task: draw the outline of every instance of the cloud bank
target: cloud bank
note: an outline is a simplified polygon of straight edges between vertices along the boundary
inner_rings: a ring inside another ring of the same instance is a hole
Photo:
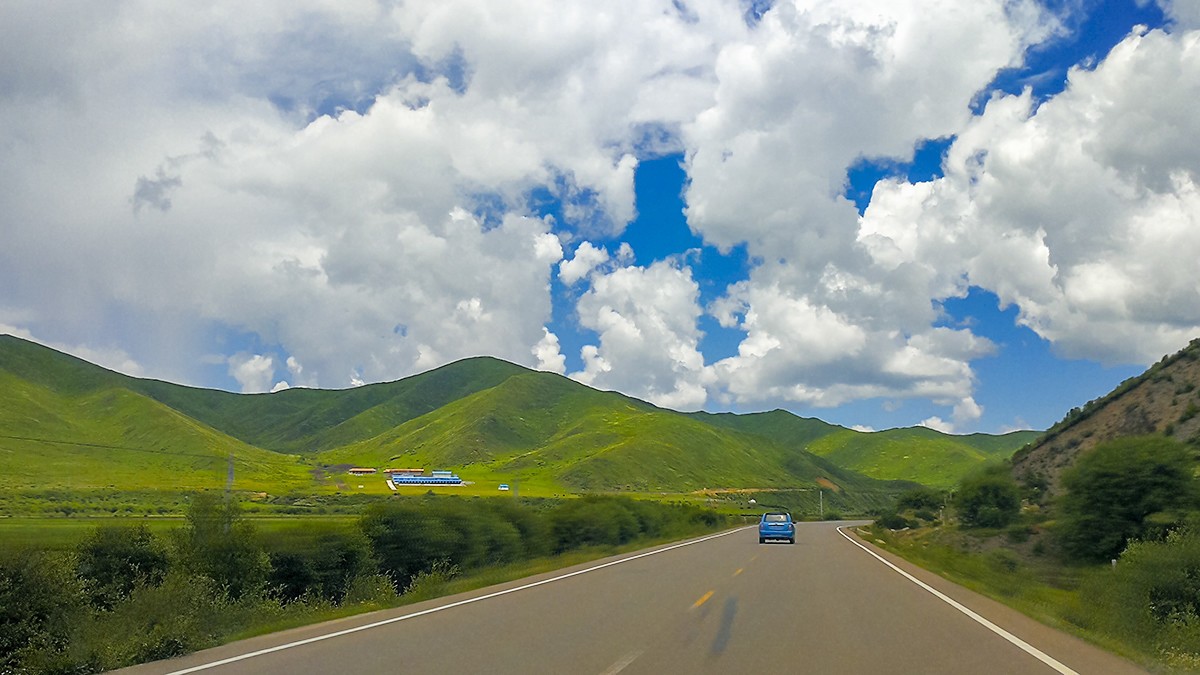
[[[198,10],[139,0],[79,8],[15,1],[0,11],[0,321],[16,333],[99,355],[126,371],[203,385],[214,367],[247,392],[294,386],[340,387],[402,377],[470,355],[490,354],[677,408],[829,407],[866,399],[931,401],[945,410],[926,425],[969,430],[981,414],[972,362],[999,349],[968,327],[945,326],[940,304],[974,286],[992,291],[1063,355],[1121,363],[1150,361],[1200,333],[1200,295],[1193,264],[1200,256],[1200,128],[1192,109],[1200,96],[1200,36],[1194,4],[1164,3],[1169,29],[1134,32],[1093,67],[1072,69],[1064,93],[1039,104],[1029,95],[994,95],[977,116],[970,105],[1002,69],[1018,66],[1031,47],[1062,36],[1064,22],[1034,2],[777,2],[759,16],[734,3],[617,1],[589,7],[523,0],[211,3]],[[745,247],[750,273],[705,303],[686,255],[637,266],[621,234],[637,213],[633,179],[640,158],[681,153],[687,175],[685,211],[691,231],[722,250]],[[921,140],[951,137],[943,177],[927,182],[881,181],[863,216],[844,197],[848,167],[865,158],[908,159]],[[705,316],[741,337],[735,355],[716,359],[701,350]],[[586,336],[580,354],[562,354],[562,321]],[[561,206],[552,217],[537,209],[547,199]]]

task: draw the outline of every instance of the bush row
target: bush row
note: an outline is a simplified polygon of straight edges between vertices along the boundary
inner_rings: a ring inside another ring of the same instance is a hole
[[[428,590],[428,581],[491,565],[517,562],[591,546],[609,547],[651,538],[681,537],[709,530],[725,523],[717,513],[693,507],[604,497],[524,502],[432,496],[369,505],[353,526],[319,524],[287,537],[260,538],[237,506],[207,492],[192,496],[185,525],[160,538],[143,525],[103,525],[71,551],[20,550],[0,552],[0,673],[88,673],[174,656],[218,643],[254,627],[317,618],[335,607],[353,605],[368,609],[395,604],[402,590]]]

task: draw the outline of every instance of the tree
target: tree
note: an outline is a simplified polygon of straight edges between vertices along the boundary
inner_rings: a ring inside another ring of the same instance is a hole
[[[1079,460],[1076,466],[1063,474],[1063,485],[1066,491],[1059,501],[1061,511],[1059,535],[1064,551],[1071,557],[1079,560],[1104,561],[1116,557],[1129,541],[1146,536],[1152,523],[1180,519],[1169,514],[1195,507],[1197,502],[1195,482],[1192,476],[1193,462],[1187,448],[1178,442],[1159,436],[1119,438],[1099,446]]]
[[[940,491],[925,487],[912,488],[899,496],[897,503],[897,511],[912,510],[925,510],[936,511],[942,507],[945,495]]]
[[[213,493],[197,493],[191,497],[187,515],[187,524],[180,535],[180,548],[185,566],[192,572],[205,575],[225,588],[230,597],[234,599],[263,590],[271,566],[268,556],[257,543],[253,526],[243,518],[237,501],[224,501]]]
[[[955,503],[959,511],[959,518],[967,527],[1003,527],[1014,521],[1020,510],[1020,491],[1005,466],[994,466],[963,480],[955,497]]]
[[[0,552],[0,673],[25,672],[20,664],[34,652],[51,653],[61,652],[68,645],[76,623],[85,622],[88,616],[81,586],[67,557],[41,552],[21,550]]]
[[[170,566],[166,548],[145,525],[128,526],[120,525],[105,525],[93,530],[78,547],[77,571],[81,579],[88,582],[89,594],[95,607],[107,610],[128,597],[138,584],[157,585],[165,578]]]

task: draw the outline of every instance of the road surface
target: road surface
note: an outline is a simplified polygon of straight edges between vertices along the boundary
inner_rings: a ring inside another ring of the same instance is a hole
[[[270,635],[125,670],[131,675],[199,672],[225,675],[259,673],[563,673],[596,675],[682,673],[884,673],[955,674],[1140,673],[1136,666],[870,547],[839,531],[840,523],[798,523],[796,544],[758,544],[754,527],[614,558],[456,596]]]

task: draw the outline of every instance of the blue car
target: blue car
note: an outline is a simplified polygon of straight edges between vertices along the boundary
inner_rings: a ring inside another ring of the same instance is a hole
[[[790,545],[795,543],[795,525],[789,513],[783,512],[769,512],[762,515],[759,525],[759,544],[764,543],[769,540],[786,540]]]

